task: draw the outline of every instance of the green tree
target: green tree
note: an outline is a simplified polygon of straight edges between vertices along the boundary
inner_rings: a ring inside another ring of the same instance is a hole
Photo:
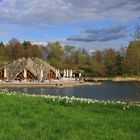
[[[120,56],[122,55],[118,52],[118,54],[116,58],[116,71],[118,76],[122,76],[122,75],[126,74],[124,63],[124,56]]]
[[[48,49],[48,60],[51,65],[56,66],[56,68],[63,69],[64,67],[64,50],[62,48],[61,44],[58,42],[54,42],[56,43],[49,43],[47,47]]]
[[[0,42],[0,66],[1,66],[8,63],[9,61],[9,57],[7,52],[6,47],[3,42]]]
[[[62,60],[64,56],[64,52],[60,43],[58,42],[54,42],[56,43],[49,43],[48,46],[49,53],[48,58],[54,58],[60,61],[62,61]]]
[[[75,67],[74,60],[74,52],[75,48],[76,47],[67,45],[65,46],[64,47],[64,58],[65,68],[72,69],[76,68]]]
[[[140,75],[140,40],[134,40],[136,41],[132,41],[129,45],[127,49],[126,60],[126,66],[129,74],[134,75]]]
[[[117,54],[118,56],[117,52],[112,49],[106,49],[104,52],[104,63],[106,67],[106,75],[109,76],[116,76],[117,74],[117,70],[116,66]]]

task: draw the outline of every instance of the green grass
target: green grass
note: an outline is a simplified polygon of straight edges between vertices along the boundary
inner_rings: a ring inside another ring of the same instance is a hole
[[[7,96],[9,95],[0,94],[0,140],[138,140],[140,137],[140,107],[132,106],[128,109],[124,110],[122,105],[111,105],[113,104],[108,105],[98,104],[84,104],[78,103],[68,104],[61,102],[51,102],[44,98],[38,97],[31,97],[21,96],[21,97],[13,95]]]

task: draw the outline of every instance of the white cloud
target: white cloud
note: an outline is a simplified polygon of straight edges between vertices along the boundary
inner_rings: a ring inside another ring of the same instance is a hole
[[[140,4],[139,0],[119,0],[117,1],[111,0],[63,0],[4,0],[4,2],[0,4],[0,21],[5,21],[14,23],[27,24],[52,24],[70,22],[74,22],[82,20],[101,20],[105,18],[109,19],[118,20],[128,20],[130,19],[139,17],[140,9]]]

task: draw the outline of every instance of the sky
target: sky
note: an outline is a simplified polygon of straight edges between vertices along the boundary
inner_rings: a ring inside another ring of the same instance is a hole
[[[140,22],[140,0],[79,0],[0,0],[0,40],[7,43],[10,39],[15,38],[22,42],[22,41],[27,40],[33,42],[46,44],[47,42],[51,42],[60,41],[64,45],[71,45],[89,50],[100,50],[105,48],[109,48],[118,49],[122,46],[127,46],[132,39],[132,33],[133,35],[135,25]]]

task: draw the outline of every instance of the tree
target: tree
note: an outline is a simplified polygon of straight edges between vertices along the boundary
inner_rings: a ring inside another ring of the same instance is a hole
[[[43,58],[43,57],[40,47],[37,45],[32,45],[32,57],[35,58],[35,57],[39,58]]]
[[[7,52],[6,47],[3,42],[0,42],[0,66],[4,65],[5,64],[9,61],[9,57]]]
[[[58,42],[54,42],[56,43],[49,43],[47,47],[48,49],[48,60],[51,65],[56,66],[56,68],[60,68],[60,69],[64,68],[63,64],[64,60],[63,62],[64,54],[64,52],[60,43]]]
[[[0,45],[0,47],[5,48],[5,46],[3,42],[1,40]]]
[[[67,45],[65,46],[64,47],[64,58],[65,68],[70,69],[75,69],[76,67],[75,62],[74,64],[75,61],[75,57],[74,59],[75,54],[74,56],[75,52],[74,54],[75,48],[74,46]]]
[[[132,41],[129,45],[127,49],[126,60],[126,66],[129,73],[129,74],[134,75],[140,75],[140,40],[134,40],[136,41]]]
[[[106,67],[106,72],[107,76],[116,76],[117,75],[116,66],[117,54],[118,56],[117,52],[112,49],[106,49],[104,52],[104,63]]]
[[[90,71],[89,75],[94,76],[105,76],[106,72],[106,70],[103,59],[104,59],[103,54],[103,52],[101,51],[95,51],[89,55],[89,69],[90,69],[89,73]]]
[[[118,54],[116,58],[116,71],[117,75],[121,76],[125,74],[126,73],[124,65],[124,58],[118,51]]]
[[[65,47],[64,45],[64,52],[65,58],[65,62],[69,62],[67,63],[72,62],[72,55],[74,51],[75,47],[73,46],[66,45]]]
[[[22,45],[25,50],[28,46],[32,46],[31,45],[30,41],[24,41],[22,44]]]
[[[22,45],[24,49],[24,57],[26,58],[30,57],[31,58],[39,57],[37,58],[43,58],[43,53],[42,55],[41,49],[38,45],[34,44],[33,45],[28,41],[24,41],[22,44]]]
[[[64,53],[64,52],[60,43],[58,42],[54,42],[56,43],[49,43],[48,46],[49,53],[48,58],[52,58],[51,57],[56,59],[60,61],[62,61]]]
[[[19,58],[22,58],[24,55],[24,49],[21,44],[17,39],[14,39],[10,40],[8,45],[9,47],[9,51],[11,58],[11,59],[15,60]]]
[[[140,40],[140,24],[138,22],[135,27],[134,35],[133,35],[135,40]]]

